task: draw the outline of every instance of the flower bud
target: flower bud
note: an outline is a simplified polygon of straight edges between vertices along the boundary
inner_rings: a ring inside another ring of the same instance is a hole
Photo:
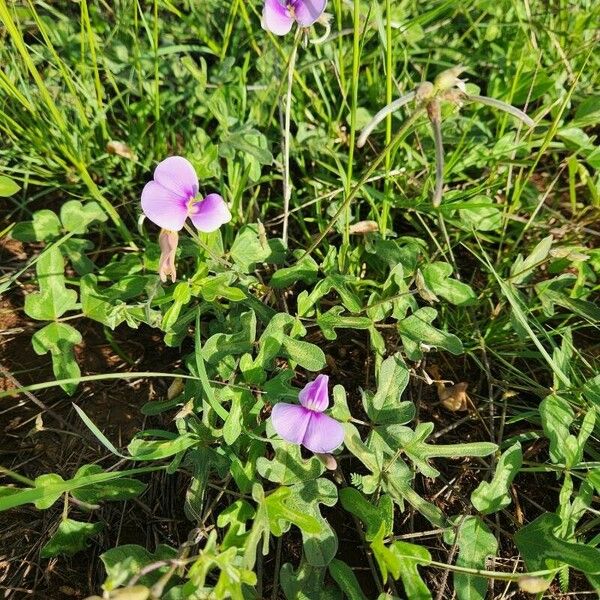
[[[527,576],[523,576],[518,579],[518,585],[521,590],[531,594],[541,593],[547,590],[550,582],[540,577]]]
[[[457,77],[466,69],[461,65],[445,70],[438,74],[434,81],[434,86],[437,91],[445,91],[456,87],[462,90],[464,89],[464,81]]]
[[[174,284],[176,278],[176,271],[175,260],[178,243],[178,232],[164,229],[161,229],[158,242],[161,250],[158,273],[160,278],[163,283],[166,282],[169,276]]]

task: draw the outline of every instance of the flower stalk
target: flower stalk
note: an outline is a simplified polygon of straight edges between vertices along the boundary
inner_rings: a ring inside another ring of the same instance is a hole
[[[507,113],[518,119],[530,128],[535,127],[535,122],[523,111],[511,105],[499,100],[485,96],[467,93],[465,80],[459,78],[465,67],[457,66],[441,72],[435,79],[433,83],[428,81],[422,82],[415,90],[411,91],[383,107],[364,128],[357,142],[357,147],[362,147],[377,125],[389,115],[415,99],[418,108],[426,109],[431,126],[435,148],[435,182],[432,203],[435,208],[440,206],[443,193],[444,151],[441,129],[441,102],[448,102],[460,107],[466,103],[480,103],[497,109]]]
[[[287,74],[287,85],[284,106],[284,121],[282,145],[283,147],[283,188],[284,214],[282,236],[284,245],[287,247],[288,243],[288,234],[290,203],[292,190],[290,170],[290,140],[291,118],[291,109],[292,91],[295,67],[298,48],[302,35],[302,30],[298,29],[295,36],[294,42],[288,63]]]

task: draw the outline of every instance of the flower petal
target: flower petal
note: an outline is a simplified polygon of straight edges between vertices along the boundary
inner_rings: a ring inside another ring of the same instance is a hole
[[[305,407],[314,411],[321,412],[328,408],[329,402],[328,388],[329,378],[327,375],[321,374],[313,381],[307,384],[299,393],[299,402]]]
[[[291,30],[294,20],[290,15],[287,8],[280,3],[279,0],[265,0],[262,16],[261,24],[262,28],[276,35],[282,36],[287,34]]]
[[[150,181],[145,186],[142,192],[141,199],[141,203],[142,209],[147,218],[154,223],[164,229],[175,231],[181,230],[186,219],[187,215],[187,208],[185,200],[179,195],[161,185],[154,181]]]
[[[198,179],[195,170],[188,160],[180,156],[172,156],[159,163],[154,172],[154,180],[164,187],[170,190],[186,200],[188,200],[197,195],[199,187]]]
[[[222,225],[230,221],[232,216],[224,200],[219,194],[214,193],[209,195],[200,202],[193,204],[190,209],[190,218],[197,229],[203,232],[211,232],[216,230]]]
[[[326,6],[327,0],[296,0],[294,6],[295,16],[299,25],[303,27],[308,27],[314,24],[319,18],[324,11]]]
[[[312,412],[310,418],[302,443],[305,447],[315,453],[328,453],[340,446],[344,439],[344,430],[341,424],[334,419],[322,413]]]
[[[310,420],[313,413],[302,406],[285,403],[277,403],[272,410],[271,418],[274,429],[280,437],[289,442],[296,444],[301,444],[304,437]]]

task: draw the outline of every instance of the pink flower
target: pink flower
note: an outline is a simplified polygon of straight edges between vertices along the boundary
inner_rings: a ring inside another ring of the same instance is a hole
[[[276,35],[282,36],[289,33],[295,21],[300,27],[307,28],[314,24],[324,12],[327,0],[265,0],[263,11],[261,24],[264,29]]]
[[[176,278],[176,271],[175,260],[178,243],[179,234],[175,231],[161,229],[158,240],[161,251],[158,273],[160,278],[163,283],[166,282],[169,276],[174,284]]]
[[[193,167],[185,158],[178,156],[172,156],[159,163],[154,172],[154,180],[147,183],[142,192],[141,201],[142,209],[147,218],[162,228],[171,231],[177,231],[181,230],[188,216],[198,231],[209,232],[217,230],[221,225],[231,220],[231,214],[222,197],[217,193],[210,194],[203,199],[198,198],[199,182]]]
[[[313,452],[322,454],[331,452],[343,443],[344,435],[344,430],[340,422],[322,413],[329,406],[328,385],[328,375],[319,375],[315,380],[309,383],[300,391],[299,396],[300,405],[284,403],[277,403],[273,408],[271,417],[273,426],[278,435],[288,442],[302,445]]]

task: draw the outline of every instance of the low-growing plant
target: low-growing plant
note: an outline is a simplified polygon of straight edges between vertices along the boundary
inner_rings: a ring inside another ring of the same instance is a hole
[[[90,599],[351,598],[477,599],[600,589],[597,500],[600,489],[596,418],[600,397],[597,353],[599,252],[593,245],[598,211],[598,152],[591,128],[599,123],[598,97],[590,94],[598,58],[591,53],[593,8],[582,2],[581,19],[567,10],[498,3],[399,2],[294,1],[173,3],[58,6],[1,2],[0,128],[8,143],[0,149],[0,196],[10,203],[1,239],[20,246],[28,259],[1,273],[0,291],[21,307],[34,354],[49,359],[54,381],[5,372],[12,382],[0,395],[9,404],[21,393],[42,409],[31,437],[43,431],[46,405],[34,395],[60,387],[62,407],[73,407],[82,444],[95,448],[91,457],[41,472],[27,461],[1,465],[0,511],[44,510],[49,526],[35,561],[62,561],[98,550],[100,561]],[[149,488],[178,480],[181,490],[169,518],[186,532],[103,545],[109,503],[143,504]],[[138,430],[124,442],[86,407],[89,389],[108,379],[155,381],[159,395],[142,399]],[[161,345],[176,350],[177,365],[147,372],[119,346],[115,334],[144,338],[147,332],[160,332]],[[81,374],[90,326],[99,329],[129,368]],[[463,82],[457,58],[469,66],[475,82]],[[404,105],[413,108],[396,128],[393,114]],[[499,111],[458,111],[466,102]],[[572,26],[583,49],[566,38]],[[381,140],[373,133],[381,121],[387,126]],[[549,202],[560,185],[565,201]],[[325,26],[324,36],[313,39],[316,24]],[[501,22],[515,39],[494,31]]]

